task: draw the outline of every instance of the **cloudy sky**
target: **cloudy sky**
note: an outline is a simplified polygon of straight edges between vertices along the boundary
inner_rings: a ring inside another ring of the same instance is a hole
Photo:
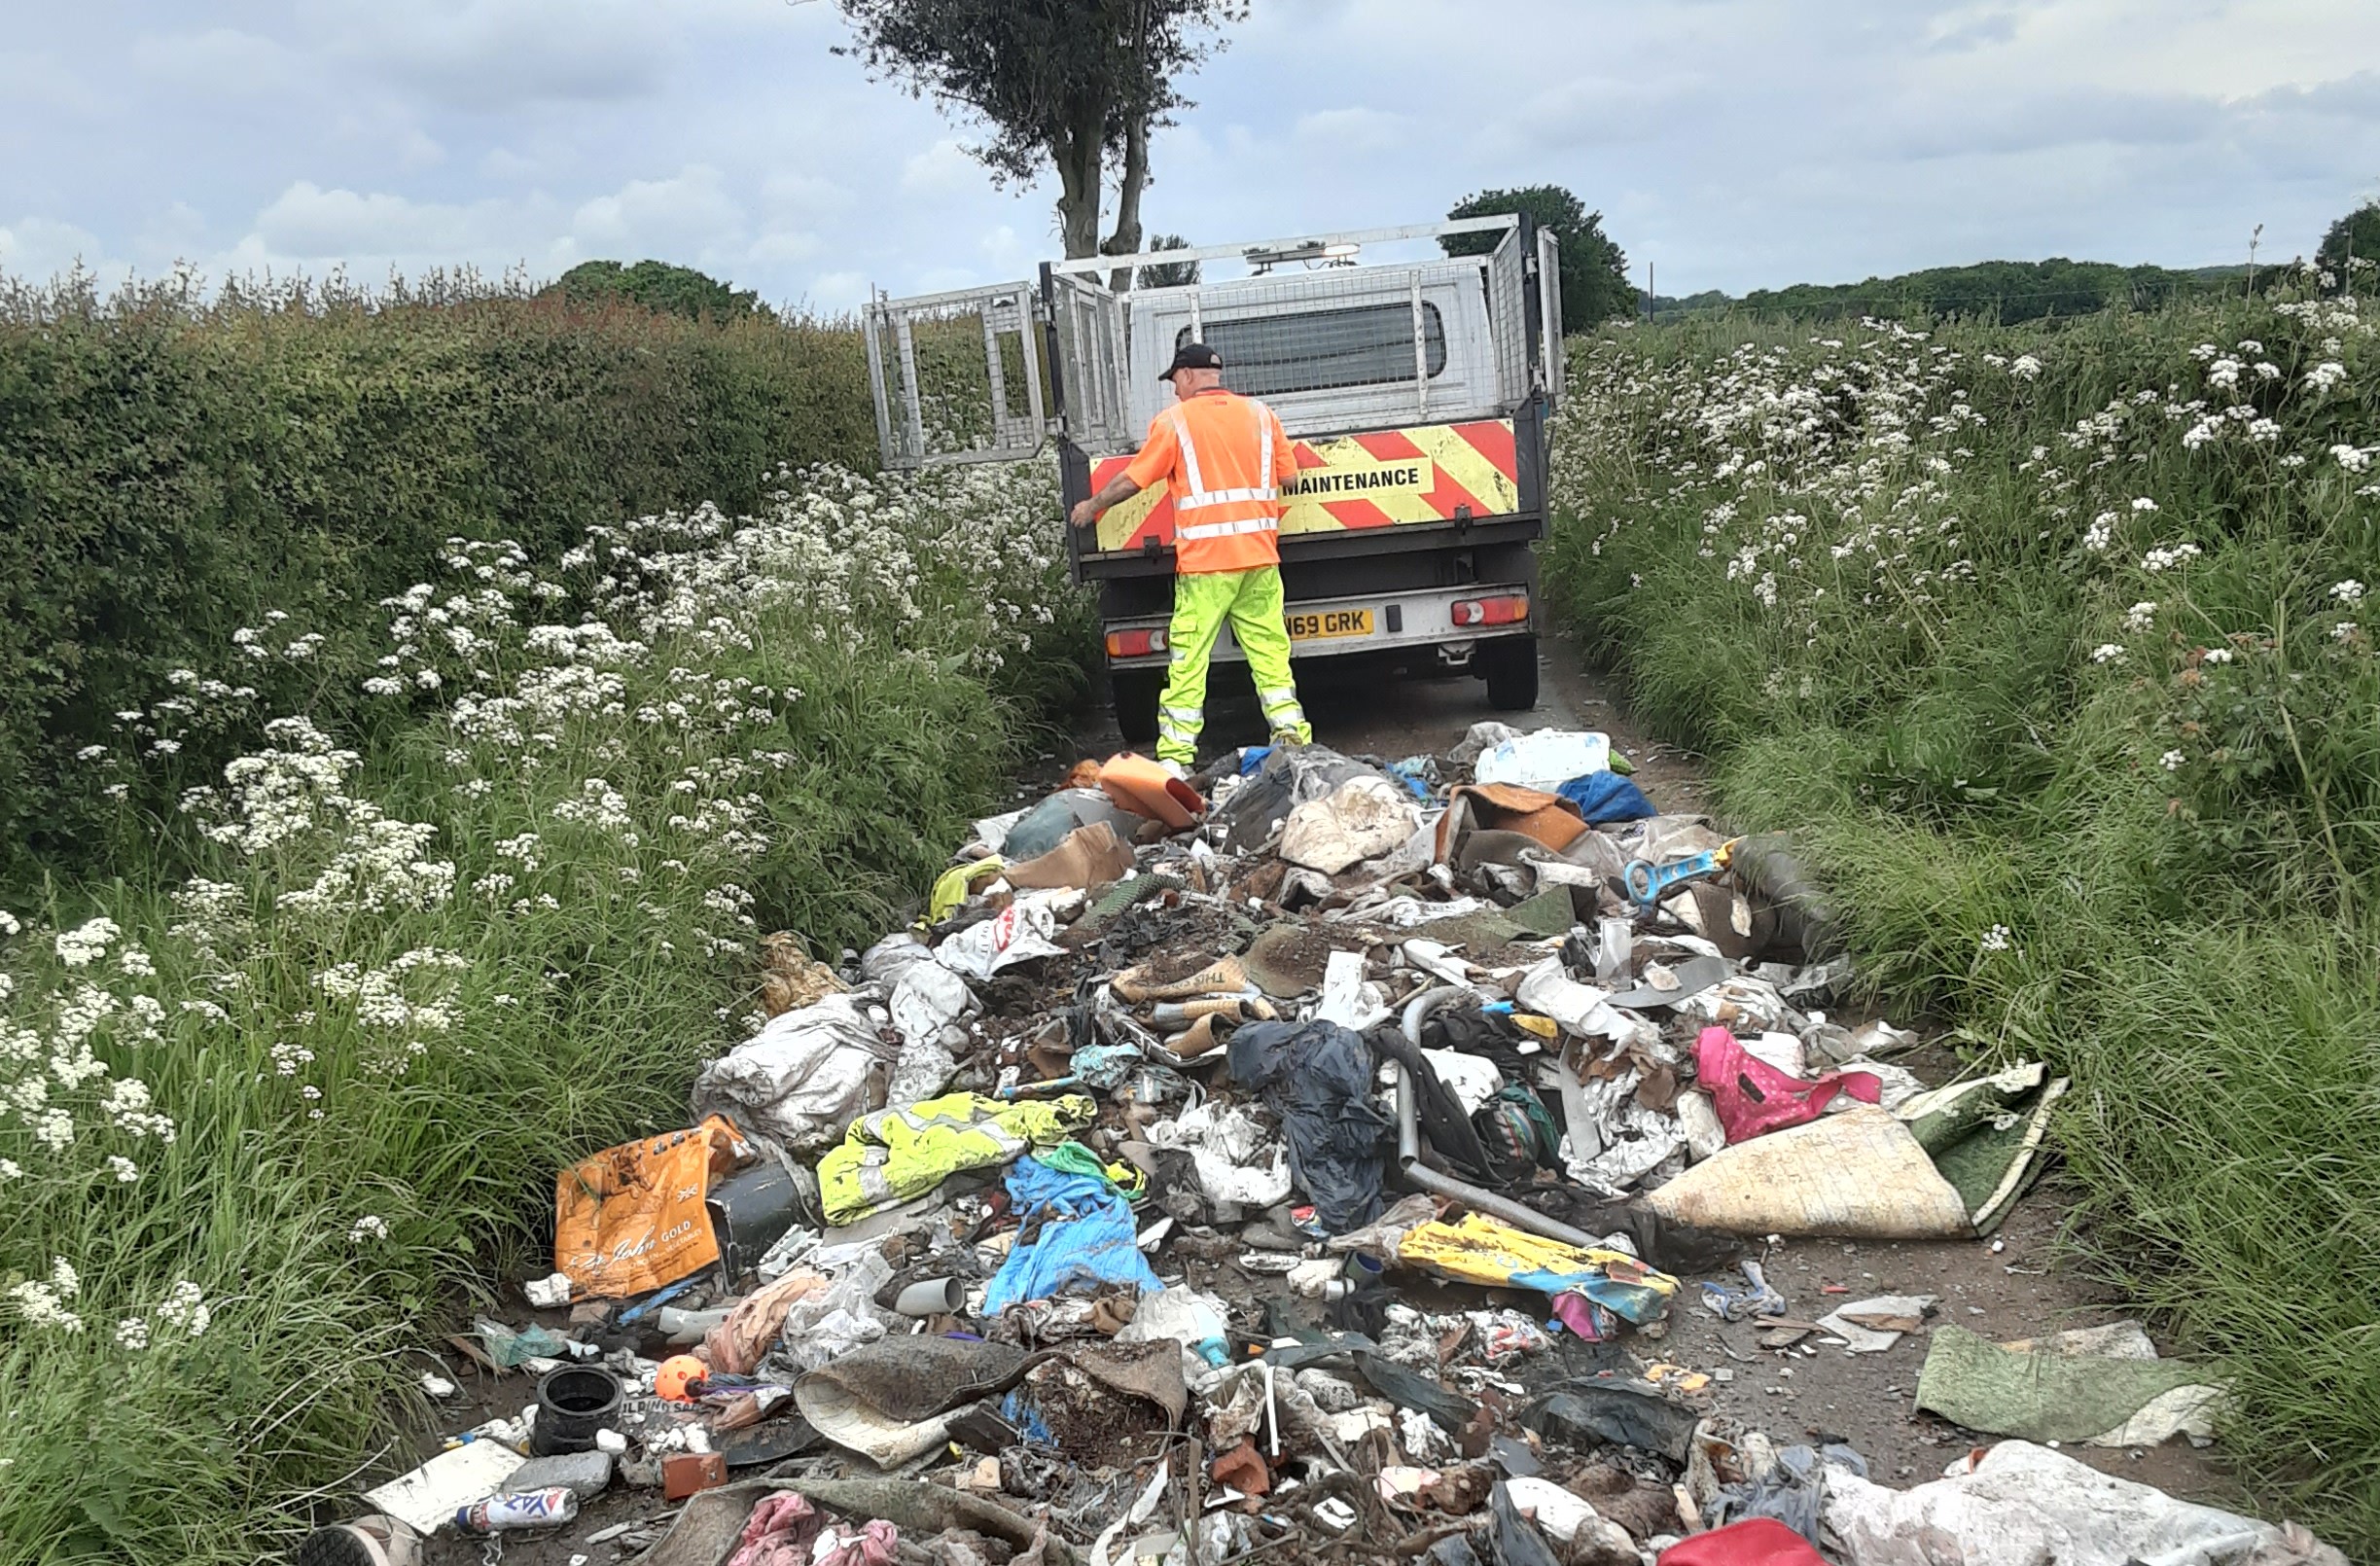
[[[1149,222],[1207,243],[1418,220],[1481,187],[1558,181],[1600,209],[1639,273],[1652,261],[1662,293],[1845,280],[1930,265],[2053,255],[2194,266],[2242,259],[2259,222],[2266,256],[2309,251],[2329,218],[2380,190],[2380,3],[2346,0],[1255,0],[1255,17],[1189,88],[1198,104],[1156,142]],[[830,52],[844,30],[829,0],[81,0],[15,7],[0,53],[0,269],[42,276],[80,258],[101,272],[345,267],[362,280],[455,262],[548,276],[588,257],[660,257],[728,277],[779,303],[846,308],[873,282],[899,293],[1018,276],[1054,246],[1048,190],[996,191],[963,150],[969,130]]]

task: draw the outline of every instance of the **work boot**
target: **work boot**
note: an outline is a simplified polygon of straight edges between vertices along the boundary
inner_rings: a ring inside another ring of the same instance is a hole
[[[1288,750],[1300,748],[1309,742],[1291,730],[1284,730],[1273,731],[1267,743],[1275,749]]]

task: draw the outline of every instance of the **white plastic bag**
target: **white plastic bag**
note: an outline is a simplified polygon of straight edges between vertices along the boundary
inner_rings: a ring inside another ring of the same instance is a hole
[[[2071,1457],[2022,1441],[2005,1441],[1977,1457],[1961,1458],[1947,1477],[1899,1492],[1829,1466],[1824,1522],[1840,1543],[1844,1566],[2032,1566],[2052,1560],[2063,1566],[2122,1566],[2141,1560],[2163,1566],[2232,1566],[2281,1539],[2282,1531],[2257,1520],[2175,1499],[2150,1486],[2105,1475]],[[2345,1562],[2337,1552],[2318,1546],[2266,1558]]]
[[[899,1048],[882,1038],[862,995],[834,994],[769,1020],[757,1035],[702,1068],[692,1093],[692,1116],[696,1122],[714,1113],[725,1115],[747,1132],[769,1139],[791,1154],[817,1153],[839,1137],[848,1121],[863,1112],[870,1070],[897,1057]]]
[[[1549,792],[1578,777],[1610,769],[1610,740],[1601,732],[1547,729],[1501,741],[1481,754],[1474,767],[1474,780],[1480,784],[1510,784]]]
[[[1054,943],[1059,895],[1020,897],[998,915],[969,927],[943,940],[934,956],[945,968],[977,979],[986,979],[1003,969],[1027,960],[1062,954],[1063,948]]]

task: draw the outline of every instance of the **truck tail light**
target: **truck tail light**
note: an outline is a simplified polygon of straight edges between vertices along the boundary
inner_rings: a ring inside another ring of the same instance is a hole
[[[1105,638],[1108,655],[1113,658],[1135,658],[1164,653],[1168,646],[1167,631],[1163,628],[1109,631]]]
[[[1528,619],[1529,601],[1526,594],[1509,594],[1472,600],[1457,601],[1451,607],[1451,623],[1458,627],[1502,625],[1520,623]]]

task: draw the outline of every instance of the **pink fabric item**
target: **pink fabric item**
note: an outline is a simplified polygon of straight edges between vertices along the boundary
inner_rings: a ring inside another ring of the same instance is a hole
[[[894,1523],[878,1519],[855,1527],[848,1524],[823,1525],[811,1503],[799,1493],[787,1491],[764,1496],[755,1507],[744,1527],[736,1551],[729,1558],[726,1566],[895,1566],[898,1535]]]
[[[1701,1087],[1709,1094],[1729,1145],[1816,1120],[1839,1090],[1868,1104],[1880,1103],[1881,1082],[1865,1071],[1829,1073],[1810,1081],[1794,1078],[1747,1051],[1726,1027],[1714,1026],[1701,1029],[1696,1046],[1696,1069]]]
[[[818,1530],[819,1519],[807,1498],[788,1490],[764,1496],[756,1505],[745,1525],[736,1550],[729,1558],[727,1566],[809,1566],[808,1541]]]
[[[897,1529],[893,1523],[876,1518],[854,1530],[847,1525],[833,1526],[820,1536],[811,1558],[811,1566],[895,1566],[897,1555]]]
[[[1552,1296],[1551,1312],[1576,1335],[1584,1341],[1599,1341],[1611,1336],[1608,1315],[1583,1295],[1571,1290]]]

